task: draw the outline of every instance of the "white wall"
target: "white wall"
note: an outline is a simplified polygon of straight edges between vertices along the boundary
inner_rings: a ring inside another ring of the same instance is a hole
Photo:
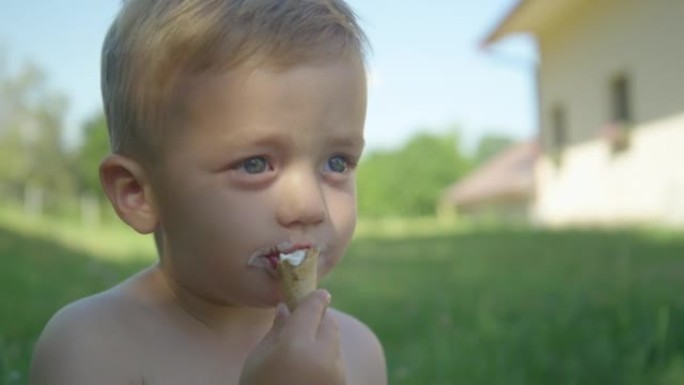
[[[574,142],[590,139],[611,119],[609,84],[614,75],[625,73],[630,77],[632,85],[632,102],[635,119],[639,122],[646,122],[684,111],[684,45],[681,40],[684,35],[684,0],[596,0],[583,3],[573,14],[567,15],[564,21],[541,33],[539,40],[541,66],[539,75],[541,99],[540,111],[543,134],[550,128],[550,113],[553,103],[560,102],[567,110],[569,128]]]
[[[596,0],[585,3],[561,22],[542,32],[539,37],[541,64],[539,75],[541,127],[545,150],[550,150],[551,109],[558,102],[566,111],[570,142],[563,154],[561,164],[558,169],[544,156],[537,166],[537,198],[536,213],[539,220],[554,224],[572,223],[661,222],[684,225],[684,96],[684,0]],[[626,152],[613,156],[599,132],[611,121],[610,83],[614,76],[625,73],[631,81],[632,109],[636,125],[631,140],[632,144]]]
[[[558,168],[550,157],[542,157],[536,166],[537,186],[536,216],[543,222],[556,225],[577,224],[655,223],[684,226],[684,114],[643,126],[631,136],[629,151],[613,153],[608,142],[602,139],[593,140],[572,147],[563,154]]]

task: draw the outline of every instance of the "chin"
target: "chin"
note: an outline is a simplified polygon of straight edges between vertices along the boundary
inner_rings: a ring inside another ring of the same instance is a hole
[[[284,301],[284,298],[282,294],[278,285],[273,286],[266,290],[254,293],[251,297],[246,299],[247,306],[257,308],[272,308],[276,307],[279,303]]]

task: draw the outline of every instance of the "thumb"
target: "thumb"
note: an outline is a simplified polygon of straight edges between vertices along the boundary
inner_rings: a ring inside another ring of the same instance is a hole
[[[287,307],[284,303],[279,303],[276,308],[276,312],[273,324],[270,333],[279,334],[283,328],[290,313],[289,309]]]
[[[274,343],[277,339],[278,335],[280,335],[286,323],[286,321],[290,314],[287,306],[283,303],[279,303],[276,308],[275,317],[272,325],[270,330],[266,334],[263,338],[260,344],[262,346],[266,346]]]
[[[284,333],[292,335],[295,338],[301,338],[314,340],[325,313],[330,303],[330,295],[326,290],[318,289],[308,295],[297,307],[290,317],[285,327]]]

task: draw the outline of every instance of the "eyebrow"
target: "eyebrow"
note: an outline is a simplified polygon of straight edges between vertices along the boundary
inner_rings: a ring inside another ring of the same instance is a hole
[[[235,132],[228,135],[227,134],[228,142],[239,147],[246,143],[250,145],[263,146],[272,146],[289,141],[286,135],[282,135],[278,133],[260,132],[254,133],[256,127],[248,126],[242,126]]]
[[[342,137],[333,137],[328,140],[328,144],[333,146],[342,147],[349,147],[363,149],[365,146],[365,141],[363,137],[349,137],[346,136]]]
[[[287,142],[291,139],[286,135],[266,133],[262,135],[256,135],[252,137],[249,135],[230,135],[231,140],[228,142],[238,142],[249,141],[250,145],[263,146],[272,146]],[[363,150],[365,146],[365,140],[363,136],[349,135],[333,135],[324,142],[329,146],[350,148]]]

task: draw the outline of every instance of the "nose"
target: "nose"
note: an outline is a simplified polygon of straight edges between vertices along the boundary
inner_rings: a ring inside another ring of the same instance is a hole
[[[278,205],[276,214],[279,224],[284,227],[309,227],[314,226],[323,222],[327,215],[327,206],[321,183],[316,173],[299,170],[282,176],[279,182],[279,188],[277,192]]]

